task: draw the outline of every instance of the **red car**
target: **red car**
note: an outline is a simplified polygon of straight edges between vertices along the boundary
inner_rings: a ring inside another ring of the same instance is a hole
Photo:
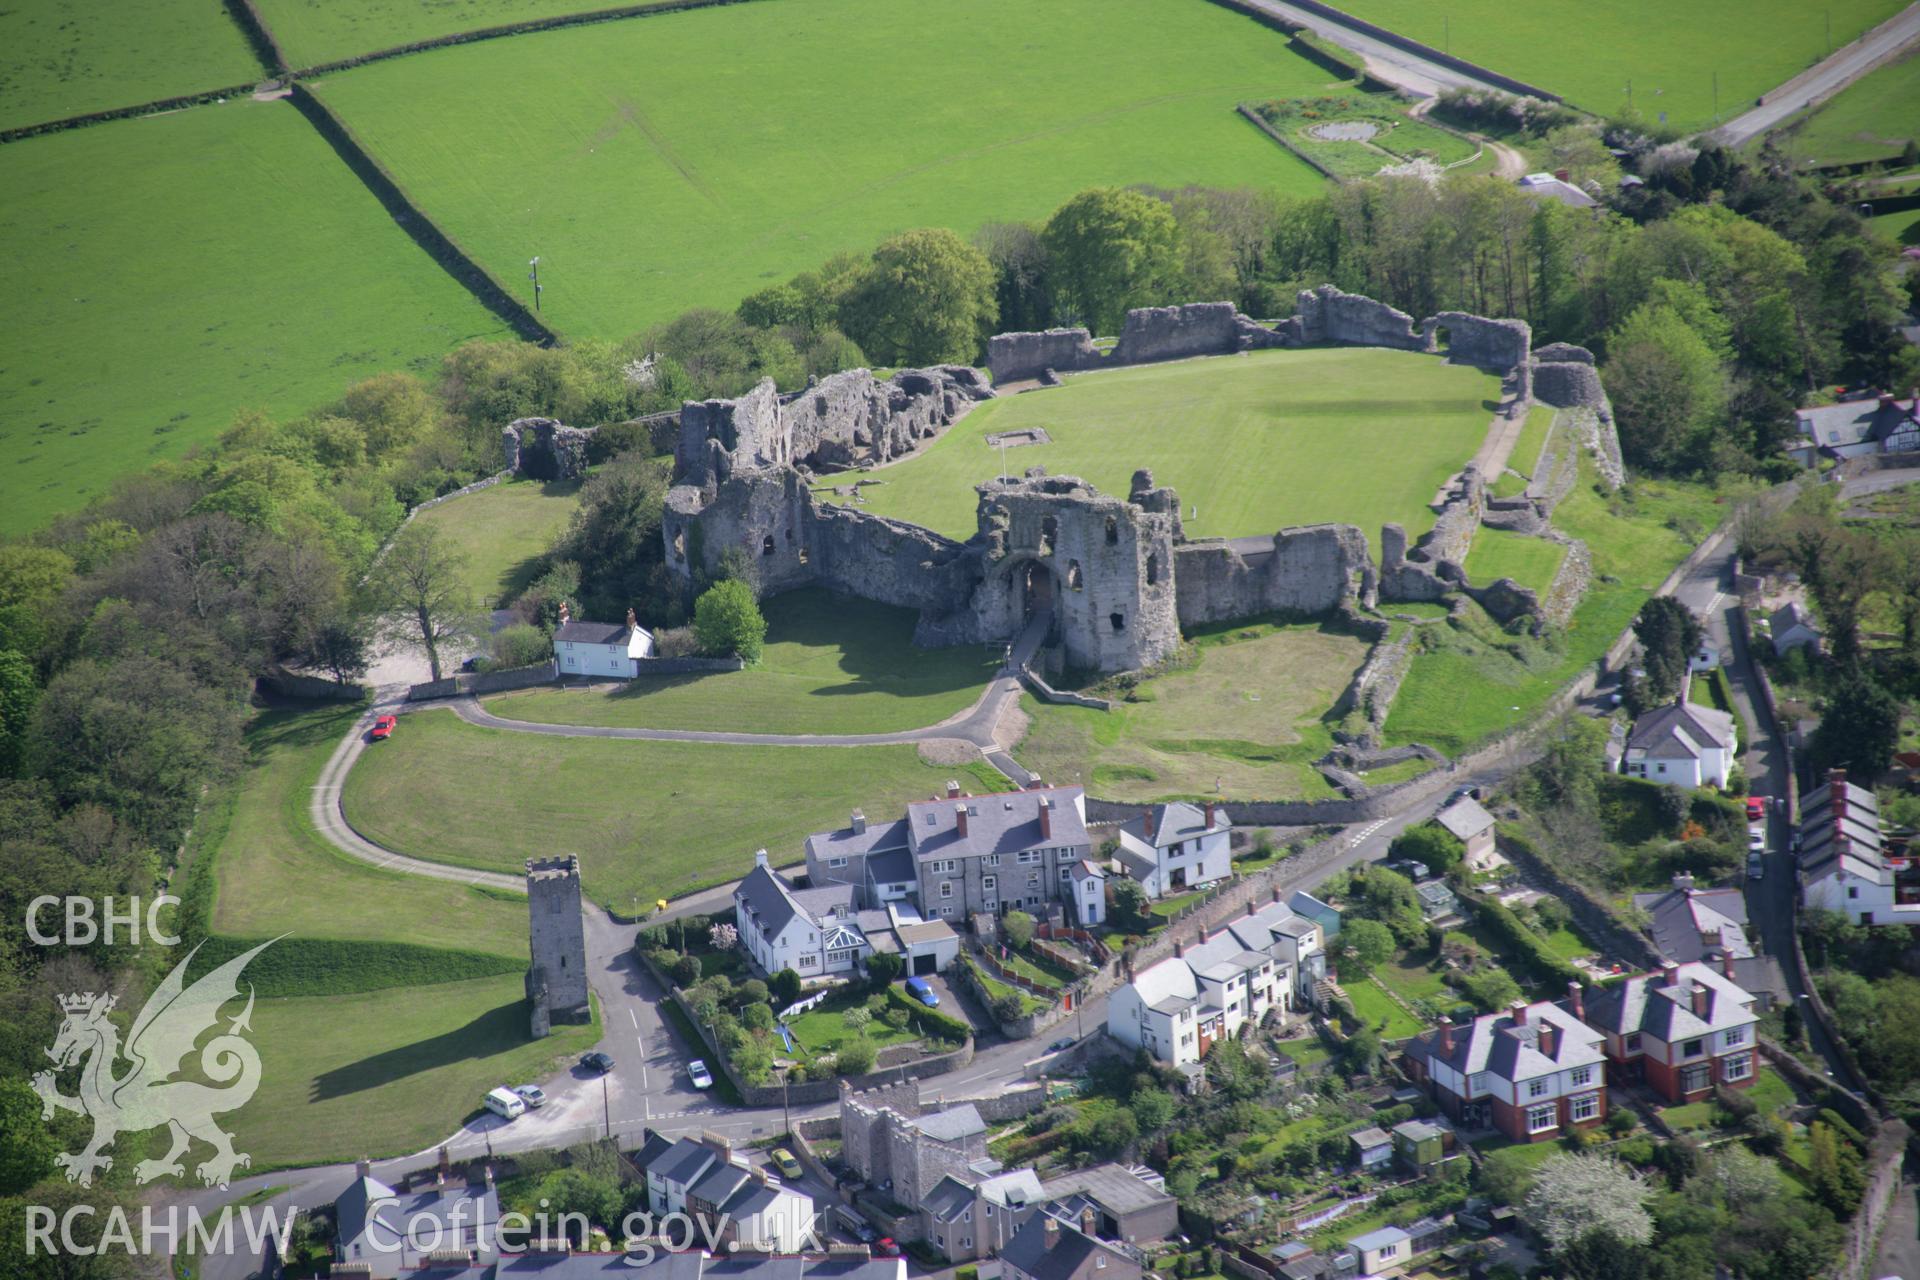
[[[370,738],[375,741],[385,740],[391,736],[397,724],[397,717],[390,714],[381,716],[375,720],[370,733]]]
[[[872,1246],[872,1251],[875,1256],[886,1258],[892,1258],[901,1256],[901,1249],[894,1239],[889,1237],[883,1237]]]
[[[1767,797],[1751,796],[1746,799],[1746,810],[1749,821],[1759,821],[1765,819],[1767,807]]]

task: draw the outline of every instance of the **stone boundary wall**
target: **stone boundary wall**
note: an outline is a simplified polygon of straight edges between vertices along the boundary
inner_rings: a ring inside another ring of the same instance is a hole
[[[1356,17],[1319,0],[1289,0],[1297,7],[1386,42],[1428,60],[1474,77],[1508,92],[1560,103],[1565,99],[1553,92],[1462,59],[1391,30]],[[1243,11],[1258,12],[1255,7],[1240,0],[1214,0]]]
[[[484,306],[508,325],[520,339],[551,347],[559,342],[557,335],[475,259],[469,256],[414,202],[395,178],[376,160],[350,128],[327,105],[300,84],[294,84],[289,99],[409,237]]]
[[[1177,543],[1173,551],[1177,617],[1183,629],[1270,613],[1320,615],[1352,603],[1356,583],[1368,580],[1374,571],[1365,535],[1354,525],[1326,523],[1289,527],[1272,534],[1270,549],[1244,550],[1231,541],[1214,539]]]
[[[1541,612],[1550,624],[1563,627],[1569,622],[1591,583],[1592,569],[1590,548],[1583,541],[1563,535],[1548,540],[1565,542],[1567,552],[1541,603]]]
[[[998,1030],[1009,1040],[1031,1039],[1065,1019],[1070,1014],[1057,993],[1040,988],[1015,975],[1009,979],[996,970],[994,977],[1031,995],[1051,1001],[1045,1008],[1012,1020],[995,1020]],[[955,964],[946,971],[949,979],[967,991],[992,1018],[992,999],[979,984],[969,964]],[[976,964],[982,962],[983,954],[963,950],[962,958]]]
[[[1894,1196],[1902,1190],[1902,1170],[1912,1132],[1900,1120],[1888,1120],[1873,1131],[1866,1159],[1867,1185],[1858,1209],[1845,1226],[1846,1236],[1841,1259],[1833,1273],[1837,1280],[1853,1280],[1873,1275],[1869,1268],[1876,1260],[1880,1235]]]
[[[738,657],[720,658],[689,656],[670,658],[651,657],[640,659],[636,663],[638,678],[661,677],[685,674],[724,672],[735,672],[745,669],[746,662]]]
[[[1343,177],[1322,163],[1265,120],[1247,103],[1236,104],[1236,111],[1269,138],[1291,154],[1327,179],[1337,183],[1345,181]]]
[[[1085,327],[992,335],[988,343],[988,366],[995,386],[1039,378],[1047,372],[1074,372],[1285,346],[1288,338],[1281,332],[1261,325],[1241,313],[1229,302],[1203,302],[1169,306],[1130,309],[1112,350],[1102,353]]]
[[[372,695],[372,690],[367,686],[357,683],[342,684],[329,679],[285,671],[276,671],[256,678],[255,685],[262,691],[279,697],[308,701],[355,702],[368,700]]]
[[[406,695],[406,701],[422,701],[449,697],[499,692],[552,683],[557,679],[553,661],[549,661],[532,666],[492,672],[464,673],[411,686]]]
[[[487,477],[445,494],[423,501],[409,511],[405,522],[409,522],[420,513],[456,499],[484,490],[512,478],[512,471],[503,469]]]
[[[1019,669],[1018,674],[1021,681],[1035,696],[1048,703],[1081,707],[1106,712],[1112,711],[1113,703],[1109,700],[1057,689],[1049,684],[1029,666],[1023,664]]]
[[[712,1033],[699,1020],[686,996],[640,951],[633,952],[637,962],[650,973],[696,1031],[709,1055],[708,1061],[733,1083],[746,1107],[772,1107],[795,1104],[813,1104],[838,1101],[842,1082],[859,1091],[948,1073],[970,1064],[974,1056],[974,1040],[970,1037],[958,1050],[858,1076],[794,1083],[784,1087],[777,1084],[760,1086],[746,1084],[737,1079]]]

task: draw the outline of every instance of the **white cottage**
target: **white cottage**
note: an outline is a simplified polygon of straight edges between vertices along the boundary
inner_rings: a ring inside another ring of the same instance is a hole
[[[1139,882],[1150,899],[1179,895],[1194,886],[1223,879],[1231,873],[1231,823],[1224,810],[1211,801],[1201,806],[1183,802],[1151,805],[1142,814],[1120,825],[1117,859],[1129,876]]]
[[[858,919],[863,914],[856,904],[854,885],[832,884],[797,891],[770,868],[766,850],[756,851],[754,868],[735,889],[736,923],[742,945],[762,971],[772,974],[789,968],[805,979],[853,972],[874,949]]]
[[[571,621],[563,605],[560,627],[554,633],[554,660],[558,677],[572,676],[629,679],[638,675],[638,661],[652,655],[654,644],[652,635],[638,624],[634,610],[628,609],[626,623],[616,624]]]

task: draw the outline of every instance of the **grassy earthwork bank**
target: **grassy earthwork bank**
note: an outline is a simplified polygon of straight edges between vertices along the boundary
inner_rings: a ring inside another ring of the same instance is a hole
[[[1320,799],[1336,794],[1310,763],[1333,745],[1323,718],[1367,654],[1365,640],[1316,623],[1282,625],[1255,623],[1198,636],[1187,664],[1143,682],[1110,712],[1022,701],[1032,727],[1017,753],[1022,763],[1053,783],[1083,783],[1101,798],[1128,801],[1217,794],[1260,799]]]
[[[0,11],[0,130],[252,83],[266,74],[220,0],[145,0],[124,4],[76,4],[55,0],[20,0]]]
[[[879,482],[861,489],[867,511],[915,521],[961,539],[974,532],[976,497],[971,486],[1001,474],[1001,453],[986,443],[987,435],[1038,427],[1048,432],[1049,443],[1006,449],[1005,467],[1010,475],[1035,465],[1084,478],[1105,492],[1125,496],[1135,468],[1152,468],[1156,482],[1179,490],[1187,534],[1194,537],[1266,535],[1287,526],[1335,520],[1360,526],[1376,549],[1382,522],[1398,521],[1416,538],[1434,522],[1428,503],[1485,439],[1499,381],[1490,375],[1431,356],[1382,349],[1337,347],[1169,363],[1076,375],[1064,385],[988,403],[970,414],[918,457],[870,473]]]
[[[1566,546],[1545,539],[1492,528],[1483,528],[1476,532],[1464,564],[1470,580],[1477,585],[1485,585],[1501,578],[1509,578],[1543,596],[1557,574],[1566,554]]]
[[[925,764],[912,746],[795,748],[553,737],[474,727],[438,710],[408,715],[391,741],[365,756],[348,777],[344,805],[356,829],[387,848],[425,859],[491,870],[517,871],[532,852],[578,852],[589,895],[623,914],[646,904],[735,878],[751,865],[752,851],[765,846],[779,863],[796,860],[805,834],[844,825],[849,810],[860,806],[871,816],[894,815],[907,801],[933,795],[952,777],[973,791],[999,789],[1006,781],[984,767]]]
[[[973,705],[1000,664],[1000,646],[963,646],[922,650],[911,643],[916,615],[910,611],[808,587],[769,598],[762,605],[769,627],[766,649],[759,663],[743,671],[636,680],[593,688],[521,692],[488,700],[488,710],[507,718],[554,723],[821,734],[891,732],[938,724]]]
[[[1902,58],[1877,69],[1852,84],[1787,131],[1789,149],[1803,163],[1811,165],[1842,164],[1897,159],[1909,140],[1920,139],[1920,54],[1910,52]]]
[[[331,74],[314,86],[435,221],[502,280],[523,280],[529,257],[540,254],[545,321],[570,336],[620,337],[693,306],[731,307],[740,297],[843,251],[866,253],[879,239],[914,226],[948,226],[967,234],[984,221],[1043,217],[1079,189],[1128,183],[1254,185],[1307,193],[1322,179],[1234,114],[1237,101],[1321,91],[1328,74],[1291,52],[1282,36],[1201,0],[971,0],[957,9],[925,0],[808,0],[727,6],[469,44]],[[909,54],[943,32],[940,57]]]
[[[501,324],[414,245],[289,103],[246,100],[38,137],[0,147],[0,239],[10,250],[0,262],[0,291],[9,299],[8,350],[0,375],[0,441],[9,456],[0,533],[23,532],[103,491],[114,477],[210,441],[244,408],[301,412],[338,395],[355,380],[385,370],[423,367],[466,338],[501,336]]]
[[[1537,469],[1541,453],[1550,434],[1556,411],[1548,406],[1536,403],[1530,407],[1520,435],[1507,461],[1507,470],[1494,478],[1490,487],[1494,497],[1517,496],[1525,492]]]
[[[1552,695],[1600,658],[1663,579],[1726,514],[1736,494],[1676,482],[1636,479],[1620,496],[1605,496],[1594,487],[1590,463],[1582,459],[1580,481],[1554,514],[1554,526],[1589,544],[1595,580],[1565,631],[1545,642],[1507,635],[1477,608],[1469,609],[1466,627],[1428,624],[1437,643],[1417,654],[1384,725],[1388,745],[1422,742],[1456,755],[1495,734],[1522,723]]]
[[[1575,105],[1597,113],[1616,114],[1628,107],[1627,84],[1632,84],[1631,105],[1646,118],[1684,128],[1704,127],[1715,116],[1714,73],[1718,75],[1718,107],[1723,120],[1827,55],[1828,29],[1835,49],[1900,11],[1902,0],[1843,0],[1812,7],[1783,0],[1697,0],[1681,5],[1641,0],[1598,6],[1574,0],[1545,0],[1518,6],[1494,0],[1435,5],[1423,0],[1338,0],[1341,10],[1563,96]]]
[[[493,608],[518,594],[531,580],[536,561],[567,524],[577,505],[579,481],[512,480],[455,499],[421,513],[415,520],[436,530],[466,557],[466,582],[479,608]]]

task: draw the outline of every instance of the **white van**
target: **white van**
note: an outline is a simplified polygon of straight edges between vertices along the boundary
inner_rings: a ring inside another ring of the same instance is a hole
[[[484,1106],[510,1122],[526,1112],[526,1103],[519,1095],[504,1087],[497,1087],[488,1092],[484,1099]]]

